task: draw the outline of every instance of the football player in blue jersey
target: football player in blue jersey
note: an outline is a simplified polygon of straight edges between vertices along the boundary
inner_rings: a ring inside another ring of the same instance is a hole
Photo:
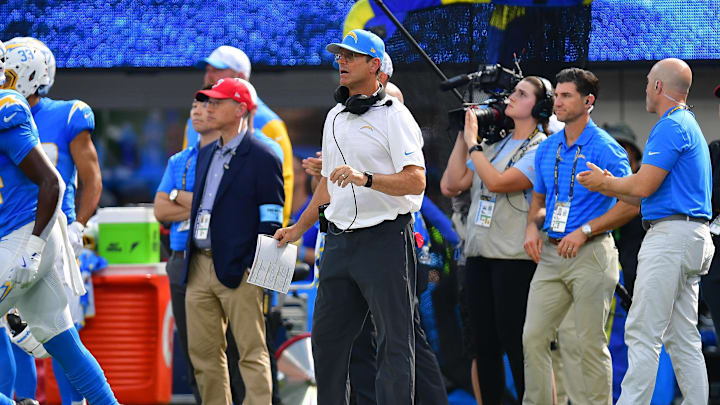
[[[9,80],[5,80],[5,59],[13,60],[13,53],[24,54],[24,60],[42,57],[40,53],[30,47],[15,47],[7,51],[0,42],[0,80],[3,84],[0,94],[0,313],[4,313],[14,306],[21,312],[38,343],[59,362],[72,384],[93,404],[118,404],[98,363],[82,344],[73,325],[61,276],[69,282],[75,294],[85,293],[77,264],[72,256],[65,216],[61,209],[65,185],[40,145],[38,132],[28,103],[23,95],[7,88],[20,88],[26,92],[25,82],[19,81],[16,70],[6,72]],[[56,269],[57,259],[64,251],[63,268]],[[0,405],[15,403],[6,396],[0,396]],[[44,67],[34,75],[48,75]]]
[[[27,343],[28,339],[25,335],[30,333],[29,328],[25,328],[25,333],[13,333],[8,323],[3,318],[3,324],[7,330],[7,334],[0,330],[0,345],[3,363],[7,365],[0,373],[0,392],[12,397],[13,392],[19,397],[27,397],[31,398],[35,396],[37,381],[34,358],[24,351],[35,346],[35,342],[29,346],[25,344],[22,349],[16,344],[10,344],[11,340],[16,343]],[[42,71],[42,55],[23,49],[21,53],[14,53],[22,58],[31,60],[40,65]],[[9,81],[21,88],[26,88],[28,84],[23,82],[18,84],[16,69],[7,73]],[[35,82],[48,83],[48,76],[42,72],[34,75]]]
[[[91,133],[94,128],[94,114],[88,105],[79,100],[59,101],[40,96],[47,93],[54,82],[55,65],[53,53],[42,42],[33,38],[25,37],[12,39],[6,47],[11,51],[16,47],[36,49],[41,55],[37,58],[23,58],[22,52],[9,52],[8,57],[8,72],[15,73],[16,80],[15,85],[26,98],[31,107],[33,117],[37,125],[42,147],[59,172],[66,186],[62,207],[68,221],[68,234],[76,258],[83,248],[82,235],[85,224],[95,211],[102,188],[101,177],[97,154],[91,139]],[[64,405],[81,404],[85,400],[66,379],[57,362],[53,360],[53,366]],[[73,321],[78,328],[83,324],[84,316],[79,297],[74,295],[66,284],[66,291]],[[27,382],[21,379],[22,362],[18,362],[18,377],[15,389],[20,392],[20,387]],[[34,392],[34,372],[24,377],[32,383],[30,392]],[[34,73],[47,69],[47,77]],[[78,182],[80,186],[76,199],[76,191]]]

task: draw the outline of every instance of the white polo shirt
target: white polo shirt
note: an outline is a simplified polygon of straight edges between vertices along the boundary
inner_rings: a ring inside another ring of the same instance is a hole
[[[322,149],[322,176],[327,178],[335,168],[346,164],[358,171],[369,171],[375,174],[395,174],[401,172],[406,165],[426,167],[422,151],[423,141],[420,129],[409,110],[393,96],[386,96],[367,112],[360,116],[347,112],[339,113],[344,109],[344,105],[338,103],[328,114],[324,123]],[[395,197],[366,187],[354,186],[357,203],[357,217],[350,229],[366,228],[388,220],[395,220],[398,215],[419,211],[424,194]],[[325,211],[326,218],[340,228],[345,230],[351,223],[355,215],[355,204],[350,184],[343,189],[328,180],[328,189],[330,197],[330,205]],[[388,106],[384,105],[388,100],[392,100],[392,105]]]

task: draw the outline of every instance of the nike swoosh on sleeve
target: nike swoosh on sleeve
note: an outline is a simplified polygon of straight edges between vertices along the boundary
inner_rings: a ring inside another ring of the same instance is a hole
[[[404,152],[404,155],[407,156],[408,156],[414,153],[414,151],[412,152]]]
[[[3,118],[4,122],[7,123],[18,113],[16,112],[14,112],[14,113],[10,115]]]

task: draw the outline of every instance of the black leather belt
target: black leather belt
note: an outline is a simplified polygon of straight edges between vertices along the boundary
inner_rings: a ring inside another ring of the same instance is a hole
[[[558,245],[561,242],[562,238],[558,238],[548,237],[548,242],[554,245]],[[596,238],[607,235],[607,233],[602,233],[604,234],[595,235],[588,238],[585,243],[589,242],[595,239]]]
[[[709,221],[705,218],[699,217],[693,217],[686,215],[680,214],[676,214],[661,218],[652,220],[643,220],[642,223],[643,228],[647,231],[652,226],[665,221],[687,221],[700,223],[708,225]]]
[[[329,229],[333,234],[346,233],[350,233],[364,231],[373,229],[378,227],[382,225],[387,222],[392,222],[410,217],[410,214],[399,214],[395,219],[391,220],[387,220],[375,225],[367,227],[362,228],[348,229],[346,230],[339,227],[332,222],[329,221],[328,224]]]
[[[171,252],[171,256],[176,256],[180,257],[185,258],[185,250],[172,250]]]

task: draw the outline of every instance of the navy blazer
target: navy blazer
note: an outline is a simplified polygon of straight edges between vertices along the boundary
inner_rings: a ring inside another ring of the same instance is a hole
[[[282,166],[276,154],[250,133],[246,133],[237,148],[221,180],[211,212],[210,228],[213,262],[217,277],[221,283],[230,288],[235,288],[241,283],[244,273],[253,264],[258,234],[267,234],[272,235],[282,226],[280,222],[260,222],[260,206],[266,204],[275,204],[283,207],[284,197]],[[190,228],[183,281],[187,283],[190,261],[193,254],[198,254],[193,243],[196,218],[205,186],[207,174],[218,140],[199,149],[190,220]]]

